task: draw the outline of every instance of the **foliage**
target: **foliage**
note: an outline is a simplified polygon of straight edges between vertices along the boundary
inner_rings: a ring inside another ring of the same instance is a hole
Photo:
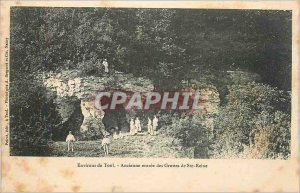
[[[276,111],[275,113],[268,116],[268,120],[264,120],[267,118],[263,111],[257,118],[255,128],[253,129],[254,137],[253,144],[251,144],[248,150],[252,158],[266,159],[269,158],[275,159],[276,158],[288,158],[290,154],[290,143],[291,135],[290,128],[291,130],[290,116],[279,111]]]
[[[208,158],[209,154],[209,149],[211,145],[211,133],[209,129],[205,126],[205,119],[202,117],[198,115],[194,115],[190,116],[182,113],[181,117],[175,116],[174,116],[172,120],[172,124],[166,126],[161,129],[164,134],[171,136],[178,140],[179,143],[185,148],[194,148],[194,157],[197,158]]]
[[[77,65],[77,69],[79,69],[81,73],[81,75],[94,75],[103,76],[104,74],[104,68],[100,61],[94,61],[96,62],[90,61],[86,61],[88,62],[79,62]]]
[[[88,129],[85,131],[77,131],[76,135],[80,141],[85,140],[98,140],[102,138],[103,136],[104,126],[100,117],[96,117],[98,118],[93,118],[89,119],[86,123]]]
[[[289,142],[290,138],[290,96],[283,92],[266,85],[255,83],[250,83],[246,85],[233,86],[231,87],[227,105],[221,109],[218,117],[215,121],[215,136],[216,140],[215,147],[215,156],[222,156],[235,157],[245,153],[243,149],[247,149],[251,148],[252,158],[272,158],[277,157],[280,155],[286,158],[289,156],[290,152]],[[253,153],[257,150],[261,154]]]
[[[181,81],[196,76],[212,73],[213,79],[219,78],[220,71],[239,70],[253,71],[261,75],[264,81],[285,90],[290,90],[291,48],[291,11],[235,10],[224,10],[220,12],[216,10],[162,9],[128,9],[94,8],[24,8],[14,7],[11,14],[12,40],[13,60],[16,68],[35,70],[39,69],[50,70],[72,69],[79,68],[87,73],[98,73],[95,66],[98,60],[108,59],[109,66],[119,71],[132,73],[139,76],[146,76],[151,79],[159,89],[165,89],[176,88]]]
[[[52,134],[52,129],[56,127],[60,120],[58,114],[55,109],[53,102],[53,96],[47,96],[45,88],[37,82],[31,82],[24,76],[23,79],[14,81],[15,84],[11,84],[10,105],[10,139],[11,155],[22,155],[26,156],[43,155],[48,155],[50,151],[50,145],[52,141],[51,132]],[[24,83],[20,84],[16,83],[16,81],[21,81]],[[18,77],[22,77],[21,75]]]

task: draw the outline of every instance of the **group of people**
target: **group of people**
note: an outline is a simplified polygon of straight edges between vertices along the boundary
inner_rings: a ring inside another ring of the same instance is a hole
[[[137,133],[142,131],[141,124],[141,123],[138,117],[137,116],[135,120],[132,119],[134,118],[131,118],[130,123],[130,134],[133,135],[137,134]],[[155,115],[152,121],[148,116],[148,125],[147,123],[148,133],[151,135],[155,135],[156,130],[158,125],[158,119]]]
[[[153,119],[152,122],[150,118],[148,118],[148,125],[147,123],[148,133],[151,135],[155,135],[156,130],[158,125],[158,119],[155,115]]]
[[[126,135],[134,135],[142,131],[141,123],[138,117],[137,116],[135,120],[134,121],[132,117],[130,123],[130,132]],[[153,135],[157,134],[156,133],[157,128],[158,124],[158,119],[155,115],[152,121],[148,116],[148,125],[147,123],[148,134]],[[70,130],[69,133],[66,138],[67,146],[68,151],[74,151],[74,143],[76,140],[74,136]],[[102,140],[101,145],[104,150],[105,155],[108,155],[110,140],[108,132],[107,134],[105,134],[103,139]],[[114,134],[114,139],[116,139]],[[124,137],[123,134],[122,137]]]

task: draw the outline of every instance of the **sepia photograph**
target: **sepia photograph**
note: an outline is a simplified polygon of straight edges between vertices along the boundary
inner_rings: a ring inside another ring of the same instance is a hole
[[[37,1],[33,0],[9,1],[0,1],[0,32],[1,44],[0,93],[1,159],[0,192],[299,192],[299,87],[299,1],[285,1],[144,1]]]
[[[17,156],[132,157],[167,158],[237,159],[242,158],[265,159],[290,159],[291,123],[291,11],[277,10],[242,10],[174,9],[90,8],[11,7],[10,39],[10,155]],[[195,101],[196,108],[190,104]]]

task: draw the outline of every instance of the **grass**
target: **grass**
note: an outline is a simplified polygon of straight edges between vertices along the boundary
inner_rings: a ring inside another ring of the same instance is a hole
[[[178,144],[174,143],[174,139],[170,137],[163,135],[150,136],[144,133],[134,136],[126,136],[121,139],[113,139],[111,142],[109,155],[105,157],[122,157],[143,158],[151,157],[152,158],[175,158],[190,157]],[[104,157],[104,152],[101,146],[101,140],[97,141],[76,141],[74,144],[74,152],[68,152],[66,142],[55,142],[52,149],[52,156],[57,157]]]

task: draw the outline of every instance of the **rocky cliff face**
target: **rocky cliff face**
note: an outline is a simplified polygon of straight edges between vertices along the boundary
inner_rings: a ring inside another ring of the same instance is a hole
[[[93,99],[97,92],[107,89],[114,90],[123,90],[143,92],[152,91],[154,88],[152,82],[147,79],[136,77],[130,74],[117,73],[112,75],[108,75],[100,77],[92,76],[81,76],[78,71],[65,71],[61,73],[40,74],[37,78],[42,81],[46,88],[48,88],[49,92],[55,92],[57,96],[55,102],[59,113],[62,119],[61,127],[59,131],[55,132],[53,138],[60,140],[62,139],[58,136],[65,136],[69,130],[74,131],[80,130],[82,132],[87,131],[92,124],[96,124],[96,127],[105,128],[108,130],[113,129],[121,130],[125,132],[128,130],[128,124],[125,116],[126,112],[110,113],[105,113],[101,110],[95,108]]]
[[[55,136],[56,140],[61,138],[58,136],[65,136],[69,130],[76,132],[76,131],[85,132],[92,128],[100,128],[102,133],[107,131],[110,132],[118,130],[126,133],[129,129],[128,118],[128,112],[119,110],[115,112],[105,112],[94,107],[93,97],[95,97],[96,93],[107,89],[112,90],[119,90],[145,92],[149,92],[154,90],[154,86],[150,80],[128,74],[117,73],[112,75],[108,75],[99,77],[93,76],[82,76],[79,71],[65,71],[57,74],[53,73],[45,75],[39,75],[39,80],[42,80],[44,85],[51,92],[56,93],[57,97],[55,101],[59,113],[62,119],[62,125],[59,132],[56,132]],[[212,124],[212,118],[218,111],[220,102],[218,90],[212,85],[204,86],[196,82],[191,86],[190,90],[200,90],[201,96],[201,105],[205,106],[205,109],[200,112],[207,115],[208,124]]]

